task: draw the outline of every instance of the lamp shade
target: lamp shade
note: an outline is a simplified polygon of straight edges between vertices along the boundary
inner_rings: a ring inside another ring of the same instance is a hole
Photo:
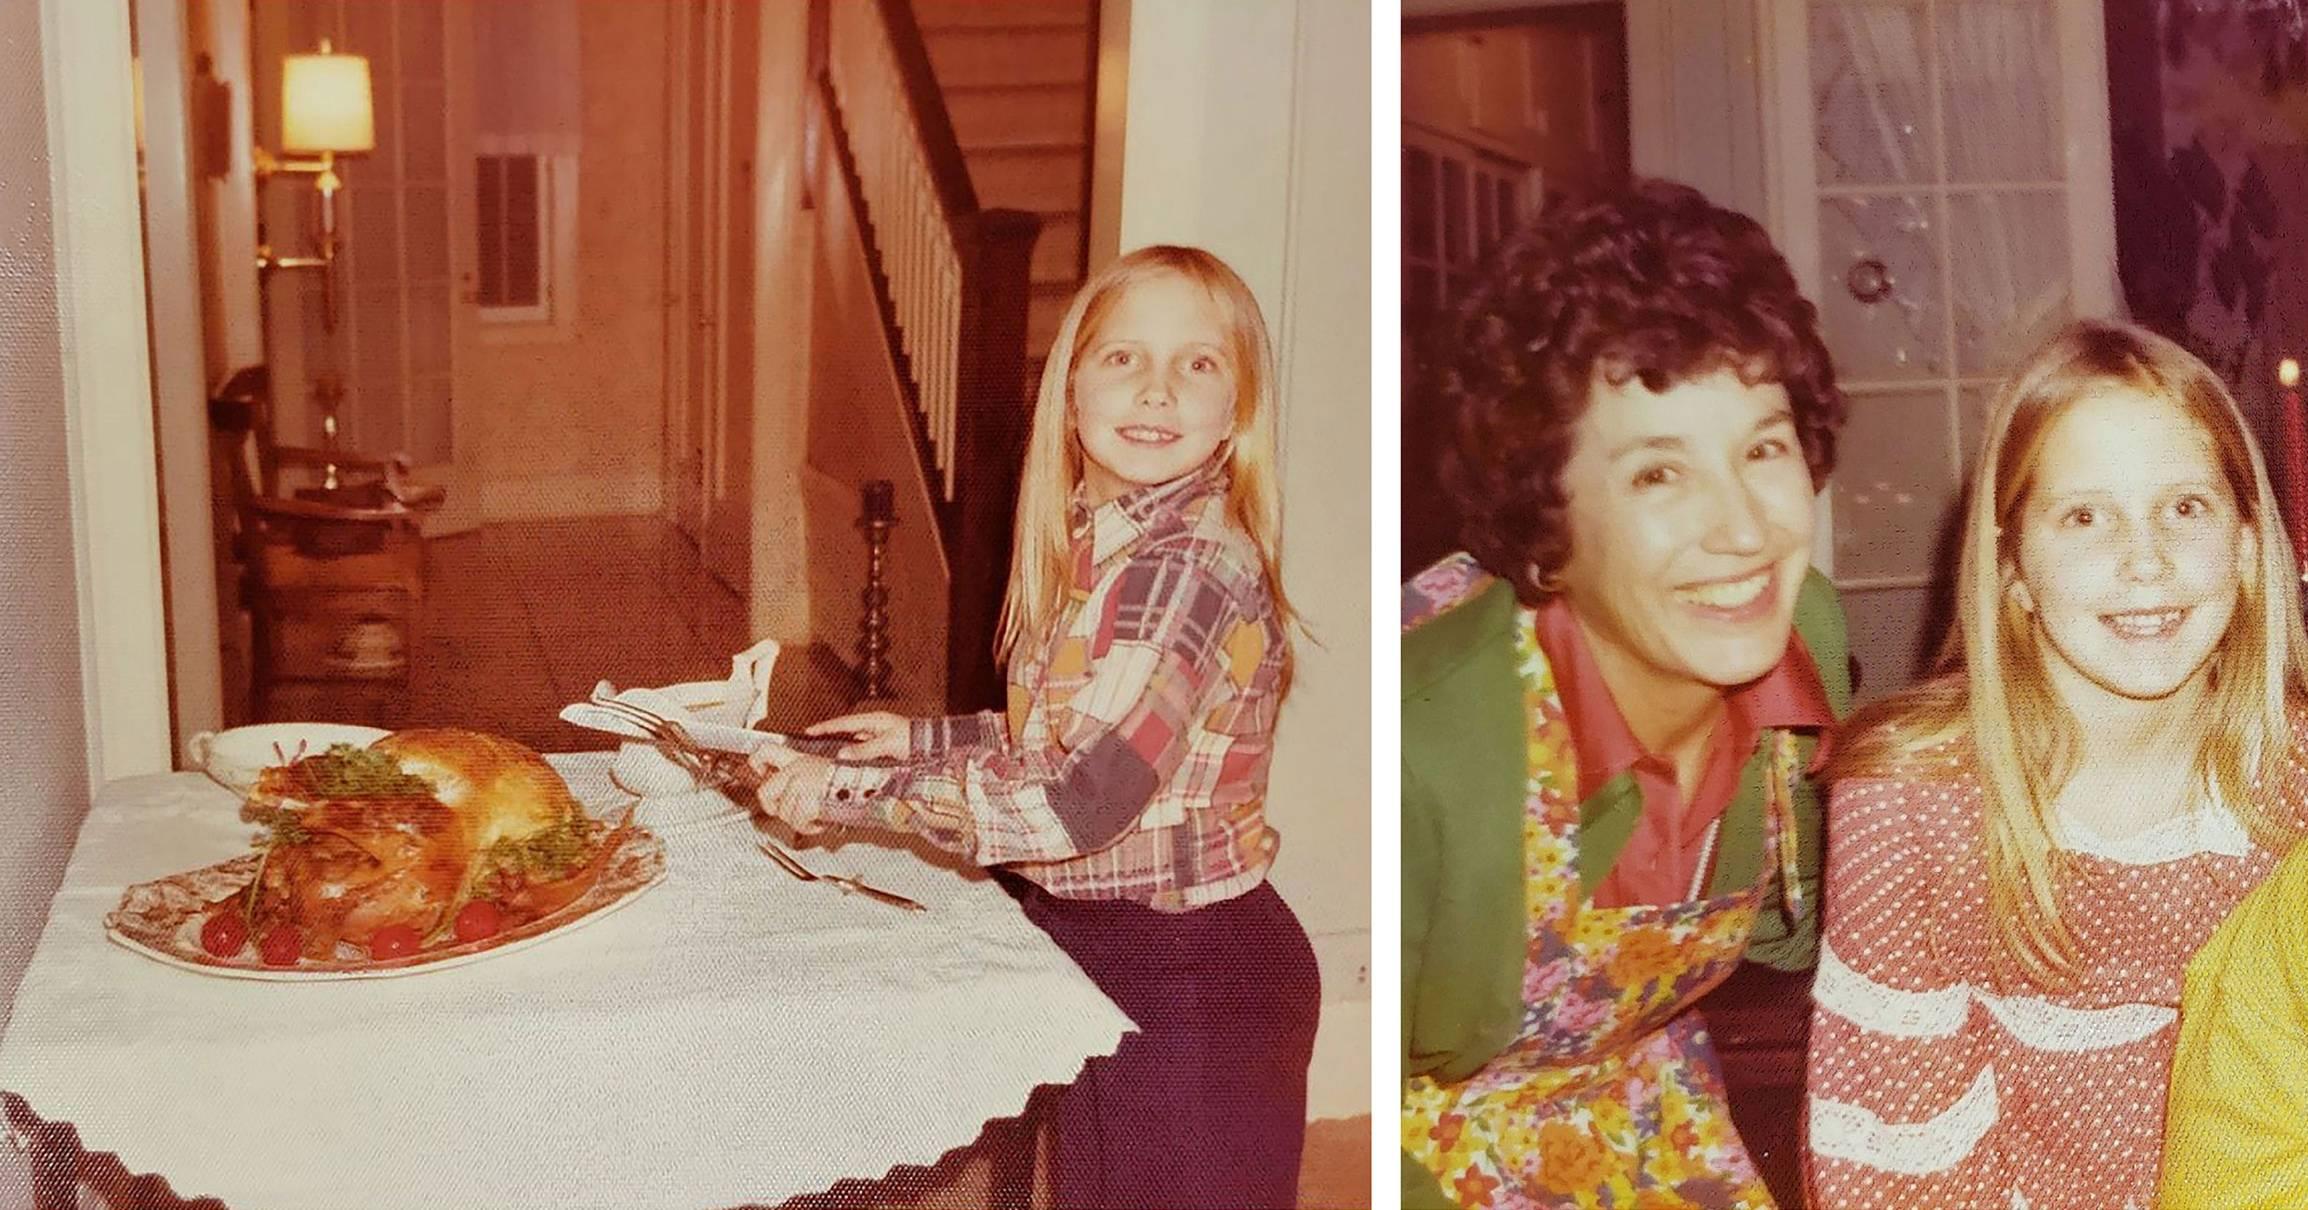
[[[368,60],[362,56],[331,53],[284,55],[281,98],[283,152],[293,154],[366,152],[374,149],[375,141]]]

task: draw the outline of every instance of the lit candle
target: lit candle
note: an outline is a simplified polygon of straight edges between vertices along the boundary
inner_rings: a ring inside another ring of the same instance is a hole
[[[2296,359],[2287,356],[2278,363],[2277,376],[2281,391],[2278,402],[2277,433],[2277,464],[2274,477],[2286,531],[2290,537],[2296,558],[2303,558],[2303,552],[2308,550],[2308,412],[2304,412],[2300,389],[2301,367]]]

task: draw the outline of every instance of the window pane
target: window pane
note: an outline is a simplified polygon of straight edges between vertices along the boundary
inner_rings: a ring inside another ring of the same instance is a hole
[[[358,448],[401,451],[408,445],[403,411],[407,403],[402,318],[402,282],[395,276],[381,285],[358,286],[350,291],[348,333],[352,345],[351,406],[346,411],[360,422],[350,436]]]
[[[502,260],[503,190],[502,177],[502,161],[500,157],[482,156],[477,162],[476,239],[479,280],[479,302],[484,306],[504,305],[505,284]]]
[[[1415,341],[1427,340],[1427,328],[1436,312],[1439,301],[1439,285],[1434,269],[1424,266],[1406,265],[1402,279],[1403,297],[1403,322],[1406,336]]]
[[[1479,254],[1487,254],[1498,240],[1498,218],[1495,208],[1495,194],[1490,185],[1490,179],[1487,173],[1477,173],[1475,177],[1475,191],[1476,213],[1475,222],[1477,250]]]
[[[1405,252],[1414,256],[1431,257],[1436,253],[1435,169],[1433,156],[1422,150],[1406,147],[1404,151],[1403,180],[1403,215]]]
[[[1442,195],[1441,218],[1445,264],[1457,265],[1471,259],[1473,250],[1469,247],[1467,182],[1465,167],[1455,160],[1445,159],[1442,164]]]
[[[507,164],[505,195],[505,242],[509,300],[513,305],[532,306],[541,301],[539,274],[539,205],[540,197],[539,160],[533,156],[510,157]]]

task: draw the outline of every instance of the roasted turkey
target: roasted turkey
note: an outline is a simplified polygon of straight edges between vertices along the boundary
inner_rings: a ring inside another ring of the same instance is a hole
[[[299,930],[304,957],[331,959],[339,942],[365,947],[380,928],[402,924],[428,940],[439,939],[463,904],[478,897],[498,903],[508,925],[546,914],[581,895],[599,869],[607,826],[589,817],[556,772],[535,751],[500,737],[453,728],[394,732],[362,750],[344,746],[262,772],[243,809],[243,817],[268,827],[265,858],[244,904],[256,935],[283,923]]]

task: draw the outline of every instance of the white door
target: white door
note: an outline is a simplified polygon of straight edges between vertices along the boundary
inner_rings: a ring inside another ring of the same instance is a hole
[[[750,574],[750,471],[753,368],[754,80],[758,55],[758,7],[735,0],[690,0],[679,8],[668,42],[672,58],[668,140],[676,170],[670,174],[668,262],[670,321],[667,326],[668,477],[673,519],[697,545],[705,568],[736,592],[746,593]]]
[[[2097,3],[2082,0],[1765,0],[1765,120],[1774,138],[1773,218],[1800,283],[1821,308],[1823,330],[1852,406],[1826,508],[1831,522],[1819,559],[1841,591],[1866,701],[1912,682],[1934,655],[1946,627],[1955,520],[1962,486],[1999,379],[2052,326],[2069,317],[2114,315],[2117,306],[2103,23]]]
[[[668,416],[666,470],[673,521],[693,542],[701,540],[704,524],[707,415],[714,391],[710,352],[718,319],[712,250],[714,180],[708,148],[712,145],[710,92],[715,21],[713,0],[681,0],[668,31],[669,77],[667,139],[670,152],[667,182],[667,307],[665,363]]]

